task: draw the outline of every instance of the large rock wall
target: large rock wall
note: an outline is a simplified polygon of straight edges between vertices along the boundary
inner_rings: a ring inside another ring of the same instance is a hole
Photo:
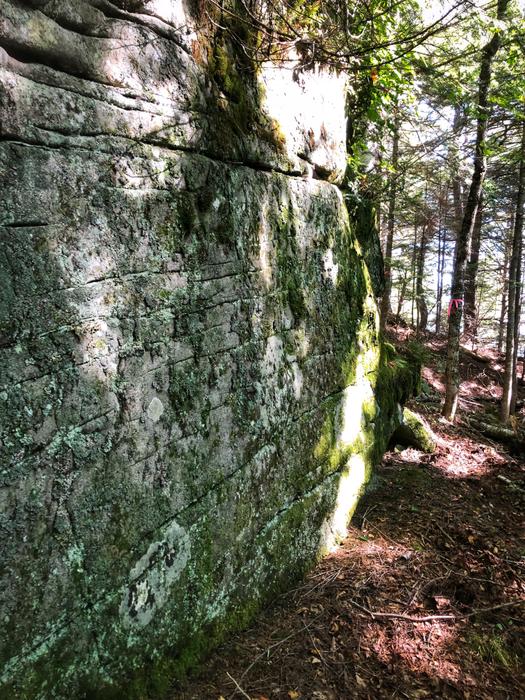
[[[255,609],[309,566],[321,550],[343,534],[349,511],[398,418],[397,402],[410,391],[411,372],[386,356],[377,339],[377,315],[368,272],[337,187],[345,166],[344,86],[337,76],[294,76],[268,65],[257,78],[242,75],[225,40],[210,48],[181,3],[152,0],[143,2],[0,0],[0,185],[0,431],[2,460],[0,466],[0,696],[12,698],[131,697],[161,686],[197,659],[230,628],[246,623]]]

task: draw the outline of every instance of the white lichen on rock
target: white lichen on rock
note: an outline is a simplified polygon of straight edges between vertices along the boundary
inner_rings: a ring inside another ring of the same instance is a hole
[[[133,626],[144,627],[152,620],[156,612],[163,607],[168,599],[171,588],[181,575],[188,562],[191,551],[191,544],[187,532],[174,520],[164,531],[161,538],[150,545],[147,551],[137,562],[129,573],[129,584],[124,588],[120,610],[121,617],[125,626],[129,627]]]

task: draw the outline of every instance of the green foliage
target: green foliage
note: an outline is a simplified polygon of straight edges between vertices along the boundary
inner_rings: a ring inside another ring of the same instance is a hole
[[[431,361],[431,354],[424,344],[423,344],[417,340],[408,340],[403,347],[403,353],[414,361],[420,365],[428,365]]]
[[[469,645],[476,653],[484,663],[493,664],[500,666],[507,670],[517,667],[520,662],[510,644],[505,633],[500,630],[494,630],[494,633],[485,633],[474,631],[469,635],[468,640]],[[501,628],[503,626],[497,625]]]

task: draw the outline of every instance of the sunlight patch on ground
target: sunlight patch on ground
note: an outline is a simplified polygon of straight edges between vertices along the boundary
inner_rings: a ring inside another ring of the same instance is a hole
[[[412,465],[418,463],[421,459],[423,455],[421,451],[414,448],[409,447],[397,453],[395,461],[404,463]]]
[[[459,663],[452,661],[449,655],[449,649],[457,638],[458,634],[457,627],[438,620],[417,624],[395,620],[390,628],[379,627],[376,623],[368,625],[363,632],[362,647],[375,654],[377,658],[387,665],[401,662],[409,671],[430,676],[452,683],[457,683],[463,674]]]
[[[337,561],[338,565],[346,564],[350,568],[357,566],[359,570],[381,577],[382,567],[401,561],[406,562],[418,556],[418,552],[402,543],[389,540],[369,525],[364,515],[362,528],[349,527],[349,533],[343,547],[331,553],[326,562]]]
[[[422,371],[422,376],[423,380],[427,382],[435,391],[442,393],[445,391],[445,387],[443,383],[441,375],[436,371],[428,367],[424,367]]]
[[[494,470],[503,466],[507,463],[508,459],[491,446],[485,445],[459,435],[451,435],[447,436],[441,433],[439,440],[439,451],[433,465],[451,478],[479,477],[491,474]]]

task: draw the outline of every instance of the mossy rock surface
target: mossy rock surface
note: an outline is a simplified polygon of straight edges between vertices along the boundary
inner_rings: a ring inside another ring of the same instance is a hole
[[[392,444],[400,444],[403,446],[414,447],[428,454],[434,453],[436,446],[436,441],[430,428],[421,417],[405,407],[402,416],[402,422],[395,431],[391,439]]]
[[[90,13],[105,29],[82,34],[82,21],[64,10],[66,3],[52,3],[56,19],[14,0],[4,0],[5,32],[22,57],[39,57],[38,63],[3,58],[5,98],[0,107],[6,136],[0,144],[0,280],[0,484],[2,491],[0,554],[0,697],[28,700],[55,698],[159,698],[171,679],[195,665],[209,649],[299,576],[344,532],[348,518],[398,422],[399,406],[417,385],[417,370],[381,344],[371,278],[377,274],[359,246],[339,189],[326,181],[303,178],[292,168],[282,138],[272,139],[269,116],[257,113],[262,97],[225,36],[199,54],[193,33],[171,34],[178,3],[156,3],[166,22],[145,13],[136,23],[130,15],[112,20]],[[95,9],[92,3],[75,3],[79,13]],[[128,12],[138,3],[119,3]]]

